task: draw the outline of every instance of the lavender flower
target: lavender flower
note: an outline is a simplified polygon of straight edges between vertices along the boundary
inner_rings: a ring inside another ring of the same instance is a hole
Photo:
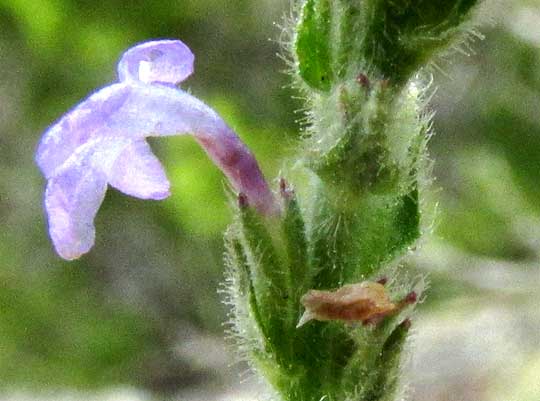
[[[193,72],[194,55],[186,45],[177,40],[162,40],[140,44],[125,52],[118,65],[119,81],[96,92],[65,115],[45,132],[39,145],[36,157],[37,162],[47,180],[45,206],[48,217],[50,236],[59,255],[69,260],[78,258],[93,246],[95,233],[94,218],[104,198],[108,184],[125,193],[138,198],[160,200],[169,196],[169,182],[160,163],[145,140],[149,136],[164,136],[191,133],[229,179],[236,190],[245,194],[249,202],[262,213],[271,214],[275,209],[273,197],[253,155],[215,111],[196,98],[175,87]]]

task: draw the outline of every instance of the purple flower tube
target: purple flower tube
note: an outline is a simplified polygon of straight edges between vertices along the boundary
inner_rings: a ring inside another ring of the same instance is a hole
[[[94,218],[103,200],[108,184],[133,197],[158,200],[168,197],[170,185],[162,166],[145,140],[149,136],[162,136],[191,134],[228,178],[235,190],[244,194],[250,203],[262,214],[273,214],[276,209],[273,196],[253,155],[216,112],[201,101],[176,87],[193,72],[194,57],[189,48],[179,40],[161,40],[140,44],[125,52],[118,65],[119,82],[99,90],[66,114],[43,134],[35,158],[46,179],[45,206],[48,218],[50,235],[56,250],[61,257],[69,260],[78,258],[93,246],[95,234]]]

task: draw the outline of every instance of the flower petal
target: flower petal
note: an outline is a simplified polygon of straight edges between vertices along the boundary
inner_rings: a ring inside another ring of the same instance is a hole
[[[191,133],[205,150],[210,157],[229,179],[237,191],[243,193],[248,197],[248,201],[262,213],[271,214],[277,211],[273,196],[254,156],[235,133],[222,119],[215,111],[198,99],[183,91],[167,87],[160,87],[144,85],[132,85],[132,90],[129,97],[121,108],[111,115],[107,124],[110,129],[125,131],[124,136],[132,132],[142,133],[146,136],[154,135],[159,136],[177,135],[183,133]]]
[[[170,185],[162,166],[160,162],[152,152],[151,148],[144,140],[140,140],[128,145],[117,158],[109,174],[109,184],[128,195],[144,199],[162,200],[170,195],[169,189]]]
[[[199,131],[214,132],[226,125],[215,112],[199,100],[183,91],[171,88],[130,83],[132,84],[114,84],[97,91],[69,112],[46,131],[41,140],[36,155],[36,160],[46,178],[52,177],[57,169],[80,147],[91,141],[107,137],[121,137],[139,139],[152,135],[161,136],[182,134]]]
[[[49,224],[49,232],[56,250],[59,255],[65,259],[70,260],[76,259],[89,250],[94,245],[95,230],[93,222],[98,209],[104,199],[107,183],[105,174],[91,168],[67,169],[67,170],[48,181],[45,197],[45,207],[47,212]]]
[[[113,135],[107,127],[107,122],[112,114],[118,112],[130,95],[131,89],[128,85],[115,84],[97,91],[66,114],[46,131],[39,144],[36,154],[36,161],[46,178],[54,176],[56,170],[60,168],[80,147],[90,142],[104,137]]]
[[[253,155],[216,112],[198,99],[181,90],[164,86],[151,86],[133,82],[129,84],[115,84],[98,91],[78,106],[47,131],[38,149],[37,160],[46,177],[54,176],[55,170],[60,168],[72,154],[89,142],[115,138],[115,140],[138,141],[148,136],[165,136],[192,133],[212,159],[230,180],[237,191],[242,192],[247,196],[250,203],[263,213],[272,213],[275,209],[273,197]],[[110,149],[101,150],[110,153]]]
[[[159,40],[157,41],[145,42],[130,49],[124,53],[118,65],[118,73],[120,81],[133,80],[148,84],[161,83],[176,85],[184,80],[193,73],[194,56],[190,49],[182,42],[178,40]]]

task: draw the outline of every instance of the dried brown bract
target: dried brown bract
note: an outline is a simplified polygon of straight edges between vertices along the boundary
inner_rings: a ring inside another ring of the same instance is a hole
[[[396,313],[406,305],[412,303],[408,299],[414,293],[409,294],[406,299],[396,304],[391,301],[383,284],[376,282],[365,281],[361,283],[346,285],[335,291],[330,291],[310,290],[302,297],[301,302],[306,309],[297,326],[298,328],[311,320],[327,321],[338,320],[346,322],[360,322],[364,324],[377,324],[386,316]]]

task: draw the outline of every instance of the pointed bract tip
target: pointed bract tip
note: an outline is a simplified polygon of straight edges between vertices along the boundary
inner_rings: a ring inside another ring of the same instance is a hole
[[[240,209],[245,209],[250,206],[249,205],[249,204],[247,196],[243,193],[239,193],[238,196],[238,205]]]
[[[279,181],[280,189],[281,193],[284,193],[287,189],[288,184],[285,178],[281,177],[283,178],[280,178],[280,183]]]
[[[296,326],[297,329],[301,327],[310,321],[313,320],[315,316],[310,312],[309,311],[305,311],[303,315],[301,317],[297,325]]]
[[[381,278],[376,282],[384,286],[385,285],[388,283],[388,279],[387,277],[383,277]]]
[[[280,189],[280,194],[283,199],[287,201],[289,201],[293,199],[294,195],[295,195],[294,190],[289,184],[285,178],[281,178],[279,183]]]
[[[404,329],[409,330],[411,329],[412,323],[410,319],[408,318],[407,318],[400,324]]]
[[[367,90],[369,90],[371,86],[371,83],[369,79],[366,74],[362,73],[361,73],[357,76],[356,80],[361,86]]]
[[[418,296],[416,292],[414,291],[412,291],[405,297],[404,302],[408,304],[413,304],[417,302],[418,298]]]

